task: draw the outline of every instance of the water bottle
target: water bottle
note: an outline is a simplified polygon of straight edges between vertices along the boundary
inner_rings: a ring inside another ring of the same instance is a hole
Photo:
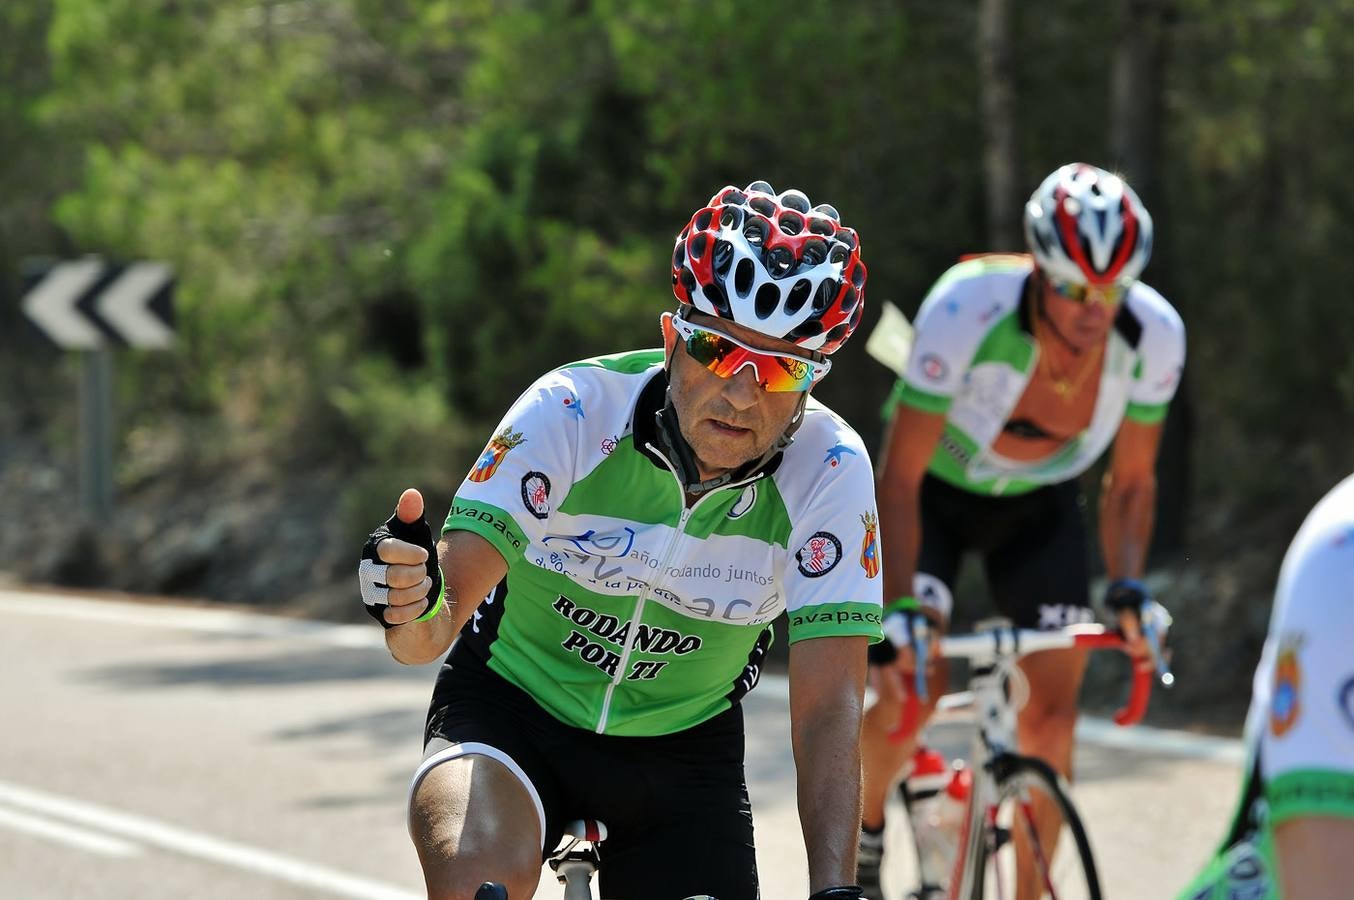
[[[919,854],[919,865],[924,886],[942,888],[947,885],[957,851],[959,836],[966,812],[968,795],[971,788],[971,774],[961,759],[949,765],[942,754],[930,748],[919,748],[914,757],[912,769],[904,783],[905,799]]]

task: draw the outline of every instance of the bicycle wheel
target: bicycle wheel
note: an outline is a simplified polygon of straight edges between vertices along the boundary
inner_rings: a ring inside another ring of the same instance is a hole
[[[979,852],[985,854],[972,897],[984,900],[1098,900],[1101,896],[1095,865],[1084,826],[1067,794],[1064,781],[1047,763],[1035,758],[1010,755],[992,761],[999,791],[994,824],[989,820]]]

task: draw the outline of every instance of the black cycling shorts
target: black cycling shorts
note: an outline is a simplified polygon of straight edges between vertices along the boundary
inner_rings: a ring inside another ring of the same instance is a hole
[[[565,725],[541,708],[529,695],[494,672],[464,647],[455,647],[438,675],[425,734],[425,760],[445,751],[451,744],[474,743],[493,748],[513,761],[538,795],[546,824],[544,848],[550,852],[558,845],[564,824],[580,817],[602,820],[609,834],[600,847],[600,895],[615,900],[679,900],[704,893],[723,900],[757,900],[758,890],[751,809],[744,774],[744,731],[741,705],[684,731],[659,737],[622,737],[602,735]]]
[[[970,550],[981,555],[996,611],[1018,627],[1052,629],[1093,620],[1089,596],[1089,567],[1083,496],[1075,479],[1012,496],[990,496],[971,493],[928,474],[923,481],[920,498],[922,534],[915,590],[924,603],[930,576],[942,584],[930,586],[934,590],[944,589],[951,598],[962,555]]]

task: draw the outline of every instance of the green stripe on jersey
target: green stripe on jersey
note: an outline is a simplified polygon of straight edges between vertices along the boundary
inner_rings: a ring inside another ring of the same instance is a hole
[[[1272,825],[1276,826],[1287,819],[1306,815],[1354,818],[1354,772],[1325,769],[1314,769],[1287,772],[1266,782],[1264,792],[1269,804]]]
[[[616,448],[585,476],[571,486],[567,495],[558,508],[561,513],[572,515],[596,515],[630,520],[646,524],[666,524],[676,527],[684,502],[682,490],[670,472],[655,466],[647,457],[633,448],[633,435],[625,435],[618,443]]]
[[[479,535],[489,541],[509,563],[521,557],[529,544],[525,534],[509,514],[496,506],[458,496],[454,499],[441,533],[453,530],[465,530]]]
[[[858,635],[868,637],[872,644],[882,639],[882,623],[881,607],[871,603],[843,602],[832,604],[820,604],[801,608],[789,613],[789,642],[793,644],[801,640],[827,636]]]

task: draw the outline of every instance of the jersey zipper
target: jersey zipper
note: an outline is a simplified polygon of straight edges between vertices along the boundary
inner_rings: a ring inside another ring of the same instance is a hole
[[[670,559],[685,535],[685,526],[694,512],[710,497],[734,487],[743,487],[763,477],[763,472],[749,478],[723,486],[701,497],[690,507],[686,507],[686,492],[674,467],[664,454],[651,443],[646,443],[644,447],[661,459],[674,478],[682,498],[683,508],[673,537],[669,542],[660,561],[657,576],[639,596],[632,614],[632,625],[618,664],[616,674],[608,686],[595,732],[603,735],[609,717],[610,707],[615,689],[624,678],[631,652],[636,642],[642,617],[642,611],[647,601],[663,583]]]

